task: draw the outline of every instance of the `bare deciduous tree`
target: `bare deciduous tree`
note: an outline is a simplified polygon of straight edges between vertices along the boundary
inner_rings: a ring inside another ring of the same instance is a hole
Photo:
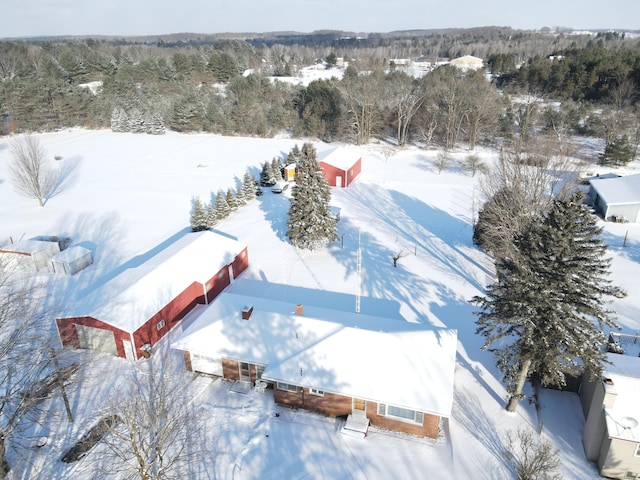
[[[515,471],[517,480],[558,480],[562,478],[558,472],[561,466],[559,455],[559,451],[548,441],[541,439],[536,439],[533,432],[531,430],[520,428],[517,432],[509,431],[506,436],[506,440],[503,451],[503,457],[507,462]]]
[[[103,440],[107,446],[107,456],[114,460],[109,463],[109,469],[115,468],[141,480],[150,480],[174,478],[193,478],[198,462],[193,461],[203,454],[200,424],[204,418],[190,402],[190,397],[183,389],[184,379],[164,371],[160,365],[171,364],[163,358],[154,358],[137,365],[131,376],[125,382],[126,392],[123,396],[121,388],[110,401],[110,415],[118,418],[118,422],[114,424]]]
[[[37,137],[28,135],[17,139],[10,146],[13,158],[9,165],[10,177],[15,188],[21,195],[38,200],[40,208],[44,205],[49,198],[72,186],[77,179],[78,167],[78,162],[72,160],[66,161],[58,169],[52,166],[47,154]]]
[[[25,425],[25,420],[49,391],[42,388],[51,369],[51,346],[46,331],[42,327],[49,316],[45,307],[46,293],[44,287],[16,274],[15,268],[0,260],[0,478],[5,478],[10,469],[7,457],[8,441],[15,438]]]

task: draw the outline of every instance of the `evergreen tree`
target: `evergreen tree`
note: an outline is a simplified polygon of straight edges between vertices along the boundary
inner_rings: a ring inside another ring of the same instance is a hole
[[[129,130],[133,133],[145,133],[147,130],[146,122],[142,113],[139,109],[135,108],[130,111],[128,122],[129,120]]]
[[[271,163],[271,167],[272,177],[275,183],[283,180],[283,166],[284,166],[282,162],[279,158],[274,157]]]
[[[209,229],[208,225],[206,211],[199,197],[195,196],[197,197],[192,198],[191,221],[191,227],[193,232],[203,231]]]
[[[623,135],[605,146],[605,150],[599,157],[599,163],[602,165],[608,165],[623,166],[633,160],[635,153],[635,148],[630,142],[627,136]]]
[[[275,183],[273,176],[271,165],[272,162],[266,161],[263,165],[260,176],[260,184],[263,186],[269,186]]]
[[[256,191],[255,180],[251,176],[248,170],[246,170],[243,178],[242,191],[245,203],[254,199]]]
[[[324,177],[317,161],[315,149],[312,144],[306,143],[303,147],[296,171],[295,184],[292,189],[287,225],[288,229],[286,234],[292,245],[302,248],[312,250],[320,248],[337,239],[336,219],[332,214],[330,207],[330,201],[331,195],[329,185]]]
[[[215,206],[215,214],[218,221],[228,217],[231,212],[231,208],[227,202],[225,194],[220,189],[216,195]]]
[[[302,157],[302,153],[299,148],[297,144],[294,145],[294,146],[287,156],[285,162],[285,166],[293,163],[297,163]]]
[[[244,184],[242,185],[241,185],[237,188],[236,189],[234,197],[236,202],[236,207],[239,208],[246,205],[247,204],[247,200],[245,194],[244,188]]]
[[[212,201],[207,205],[205,214],[206,216],[206,222],[207,226],[209,229],[214,227],[218,222],[214,201]]]
[[[111,121],[111,128],[113,132],[126,132],[130,131],[129,120],[125,110],[119,107],[117,107],[112,110]]]
[[[146,123],[147,133],[155,135],[161,135],[165,133],[165,128],[163,118],[161,114],[157,111],[151,113]]]
[[[239,205],[236,196],[230,187],[229,189],[228,187],[226,194],[226,202],[230,209],[230,211],[234,211],[238,209]]]
[[[515,241],[515,252],[513,256],[498,258],[496,263],[497,281],[488,287],[484,297],[475,296],[471,301],[481,307],[477,324],[477,332],[485,337],[484,348],[493,351],[510,395],[507,410],[514,411],[519,400],[525,397],[522,392],[526,378],[544,385],[564,385],[566,373],[577,373],[583,368],[594,376],[600,375],[606,358],[602,346],[606,343],[603,327],[618,328],[603,305],[613,291],[607,278],[610,260],[606,256],[606,246],[600,237],[602,229],[597,226],[595,218],[584,207],[579,194],[553,201],[553,206],[540,223],[533,222]]]

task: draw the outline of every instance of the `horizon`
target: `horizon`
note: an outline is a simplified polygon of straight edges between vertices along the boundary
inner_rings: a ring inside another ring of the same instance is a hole
[[[3,7],[4,25],[1,39],[18,39],[58,37],[136,37],[193,34],[206,35],[285,32],[308,33],[323,31],[338,31],[358,33],[386,33],[419,30],[463,29],[502,26],[518,30],[568,29],[574,31],[639,31],[640,3],[632,0],[614,0],[610,8],[603,9],[601,3],[594,0],[568,0],[560,4],[550,0],[541,0],[534,9],[505,0],[489,0],[480,5],[470,0],[455,0],[446,4],[440,4],[434,1],[400,0],[391,6],[378,0],[367,2],[356,0],[344,5],[337,0],[275,0],[268,2],[245,0],[217,3],[195,0],[179,5],[166,0],[144,1],[112,0],[108,2],[89,2],[85,0],[28,0],[18,3],[10,3]]]

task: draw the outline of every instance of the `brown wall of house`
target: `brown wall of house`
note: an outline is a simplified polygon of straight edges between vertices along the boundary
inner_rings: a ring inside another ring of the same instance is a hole
[[[185,368],[187,371],[193,371],[191,360],[190,352],[188,351],[183,351],[184,358]]]
[[[435,415],[423,414],[423,425],[414,424],[393,419],[392,417],[380,416],[377,413],[377,403],[373,402],[367,402],[367,416],[372,424],[379,427],[402,432],[411,434],[433,438],[437,438],[440,417]]]
[[[224,358],[222,360],[223,378],[233,380],[239,380],[239,366],[237,361]]]
[[[352,401],[350,397],[325,392],[324,396],[313,395],[308,388],[298,387],[298,393],[280,390],[275,385],[274,388],[274,400],[278,403],[297,408],[301,408],[331,416],[347,415],[351,413],[352,407]]]

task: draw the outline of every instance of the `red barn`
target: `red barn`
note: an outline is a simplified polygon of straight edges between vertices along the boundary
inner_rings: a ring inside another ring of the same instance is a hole
[[[361,157],[346,149],[339,147],[332,150],[321,152],[318,156],[318,161],[324,176],[330,186],[335,187],[348,187],[361,172]]]
[[[246,246],[237,241],[209,231],[187,234],[159,253],[138,266],[126,269],[82,298],[68,315],[56,319],[59,335],[64,346],[92,349],[131,359],[138,359],[181,320],[197,304],[208,304],[248,266],[248,255]]]

